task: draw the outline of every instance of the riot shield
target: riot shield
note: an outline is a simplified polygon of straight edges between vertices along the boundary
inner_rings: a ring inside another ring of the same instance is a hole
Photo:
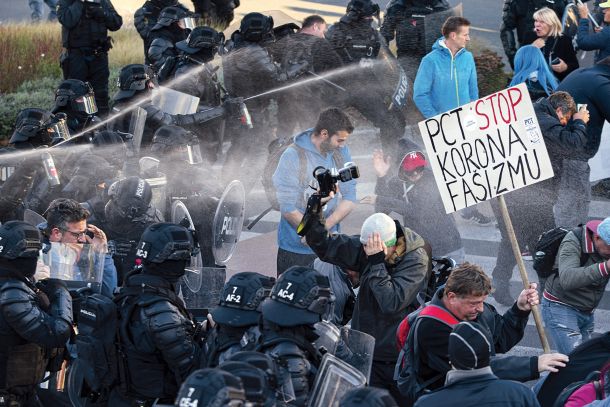
[[[370,378],[375,342],[375,338],[372,336],[363,332],[345,327],[341,328],[341,338],[345,348],[342,353],[341,358],[363,374],[367,383]]]
[[[320,349],[323,347],[326,351],[326,352],[335,355],[339,341],[341,337],[341,333],[338,327],[332,323],[327,321],[322,321],[314,324],[315,333],[319,335],[319,338],[314,341],[314,345],[316,349]]]
[[[201,269],[203,266],[203,262],[201,252],[199,252],[196,257],[191,257],[190,263],[186,269],[187,271],[183,278],[188,289],[193,292],[197,292],[201,289],[202,279]],[[172,203],[171,212],[171,222],[173,223],[185,225],[185,218],[188,222],[188,228],[195,229],[194,223],[186,206],[182,201],[178,200]]]
[[[25,209],[24,214],[24,218],[23,220],[31,225],[36,227],[40,224],[42,223],[46,223],[46,219],[35,211],[29,209]]]
[[[429,53],[431,51],[434,44],[442,35],[441,30],[442,26],[447,19],[448,18],[454,16],[463,16],[463,10],[462,3],[460,3],[455,6],[446,10],[425,15],[423,20],[424,28],[424,37],[425,53]]]
[[[151,205],[161,212],[166,217],[167,199],[166,189],[167,183],[167,179],[165,174],[158,171],[160,162],[159,160],[153,157],[143,157],[139,159],[140,177],[145,179],[152,189],[152,194]]]
[[[345,362],[330,354],[325,354],[322,360],[319,371],[316,376],[308,402],[308,407],[326,406],[331,407],[339,406],[339,402],[348,391],[353,388],[365,386],[367,381],[363,374],[359,371]]]
[[[42,264],[38,266],[43,270],[37,270],[37,274],[42,275],[46,275],[50,278],[60,279],[66,282],[69,289],[78,289],[86,287],[97,293],[101,292],[101,288],[103,275],[105,256],[107,249],[107,245],[72,243],[63,243],[53,242],[46,245],[42,251]]]
[[[130,147],[135,157],[139,156],[140,149],[144,130],[147,116],[147,111],[139,107],[137,107],[132,111],[130,119],[129,128],[129,132],[132,136],[130,143]]]
[[[240,181],[234,180],[228,185],[223,193],[219,202],[214,216],[212,236],[213,240],[212,250],[217,265],[226,265],[230,259],[239,240],[243,226],[245,207],[245,193],[243,185]]]
[[[199,98],[189,94],[184,93],[165,87],[160,87],[154,90],[153,91],[152,103],[157,107],[166,113],[174,115],[179,114],[191,114],[196,112],[200,101]]]

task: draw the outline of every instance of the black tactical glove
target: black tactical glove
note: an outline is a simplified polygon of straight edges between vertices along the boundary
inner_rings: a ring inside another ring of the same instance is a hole
[[[87,17],[96,20],[96,21],[103,22],[105,18],[104,7],[99,3],[85,1],[85,12]]]
[[[49,299],[52,303],[58,293],[63,290],[68,291],[66,283],[62,280],[53,278],[41,280],[36,283],[36,287],[48,296]]]
[[[226,112],[226,116],[233,117],[241,117],[241,106],[243,102],[243,98],[239,97],[234,98],[229,98],[224,101],[222,105]]]

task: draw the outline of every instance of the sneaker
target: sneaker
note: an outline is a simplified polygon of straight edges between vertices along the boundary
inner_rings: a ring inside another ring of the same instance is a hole
[[[494,220],[490,218],[475,210],[473,212],[471,217],[466,217],[462,216],[462,218],[468,221],[473,224],[481,226],[485,226],[492,225]]]

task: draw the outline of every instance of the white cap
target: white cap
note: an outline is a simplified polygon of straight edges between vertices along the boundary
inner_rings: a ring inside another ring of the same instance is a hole
[[[375,213],[367,218],[362,225],[360,236],[360,242],[365,245],[371,235],[376,232],[380,233],[381,238],[387,247],[395,246],[396,242],[396,225],[393,219],[389,216],[383,213]]]

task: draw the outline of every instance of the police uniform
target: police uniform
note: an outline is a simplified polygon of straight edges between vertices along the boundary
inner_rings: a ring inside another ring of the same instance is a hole
[[[72,304],[70,295],[64,283],[59,280],[47,280],[35,287],[33,280],[39,251],[42,247],[40,233],[35,227],[21,221],[9,221],[0,227],[0,405],[13,406],[40,406],[41,403],[36,393],[36,389],[43,379],[46,370],[56,371],[59,369],[49,364],[50,358],[58,354],[58,350],[63,348],[72,333]]]
[[[77,79],[90,82],[95,92],[96,101],[102,115],[106,115],[109,110],[108,80],[109,76],[108,51],[112,46],[108,31],[117,31],[122,25],[122,18],[115,10],[110,0],[101,0],[97,2],[85,2],[78,0],[59,0],[57,11],[58,19],[62,26],[62,44],[64,48],[60,61],[63,72],[64,79]]]

